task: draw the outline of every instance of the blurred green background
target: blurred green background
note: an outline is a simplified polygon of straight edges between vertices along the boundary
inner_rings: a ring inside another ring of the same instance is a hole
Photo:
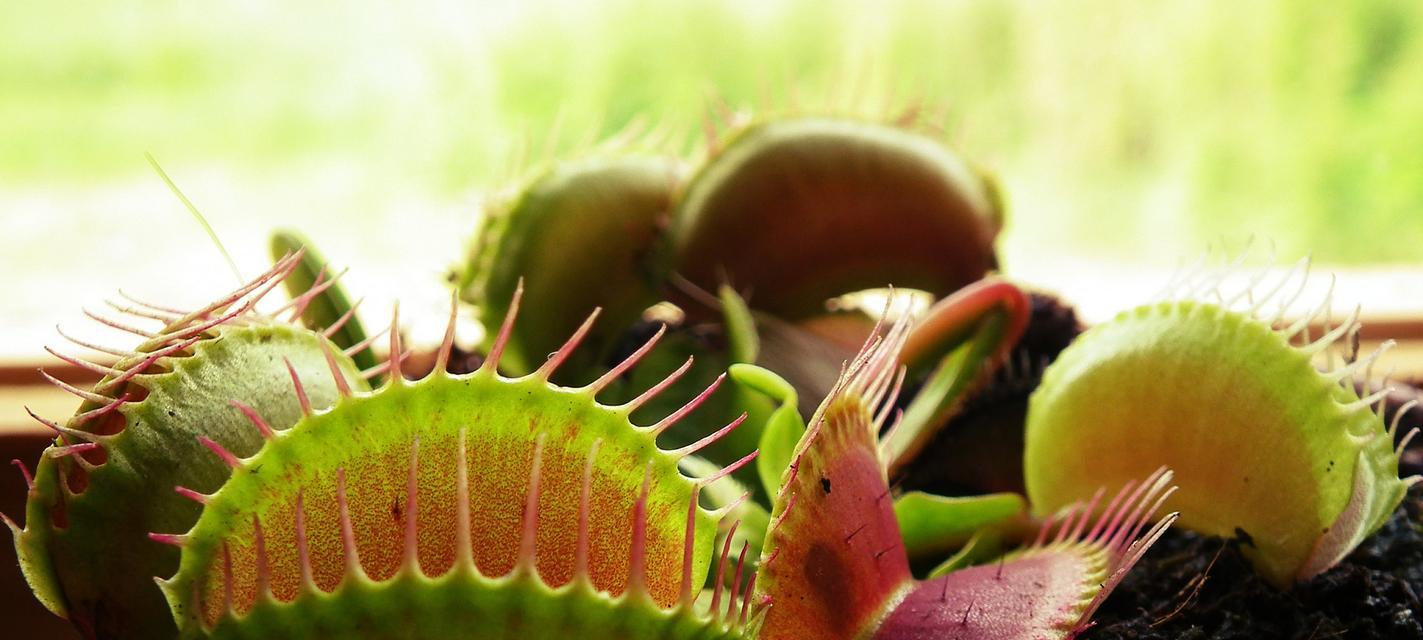
[[[666,124],[692,142],[716,97],[737,108],[767,104],[887,115],[913,102],[925,104],[951,144],[1002,176],[1011,204],[1004,263],[1020,275],[1051,274],[1070,264],[1169,265],[1215,241],[1240,244],[1251,234],[1272,240],[1285,260],[1311,251],[1320,261],[1341,265],[1423,263],[1423,4],[1412,0],[1326,3],[1280,0],[841,2],[787,0],[726,2],[251,2],[239,0],[88,3],[0,3],[0,213],[9,232],[0,241],[0,272],[17,315],[50,312],[49,301],[94,300],[121,284],[142,290],[145,282],[165,278],[178,289],[233,282],[210,245],[145,164],[141,153],[151,150],[207,215],[249,273],[262,263],[265,232],[276,223],[304,229],[336,259],[355,265],[353,289],[397,292],[404,283],[433,281],[460,256],[478,210],[478,196],[518,173],[520,148],[565,152],[585,137],[611,134],[638,116]]]

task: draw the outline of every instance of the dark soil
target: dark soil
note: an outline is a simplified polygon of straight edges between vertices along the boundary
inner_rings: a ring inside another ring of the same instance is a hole
[[[1098,611],[1095,627],[1081,636],[1083,640],[1227,640],[1286,639],[1290,640],[1357,639],[1423,640],[1423,488],[1415,488],[1389,522],[1339,566],[1284,593],[1261,581],[1239,551],[1243,541],[1204,537],[1172,529],[1149,552]]]

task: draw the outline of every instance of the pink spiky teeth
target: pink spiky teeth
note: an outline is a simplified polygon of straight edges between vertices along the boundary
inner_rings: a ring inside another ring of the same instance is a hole
[[[749,497],[745,495],[713,512],[697,505],[700,490],[755,461],[755,452],[699,477],[667,475],[667,470],[744,424],[744,414],[683,448],[658,450],[662,457],[648,460],[640,491],[610,497],[602,487],[614,458],[639,449],[704,404],[718,388],[718,380],[666,416],[644,427],[624,422],[630,407],[600,405],[594,397],[600,383],[577,389],[559,387],[548,380],[592,327],[591,317],[539,369],[517,379],[496,373],[503,342],[497,339],[481,370],[454,379],[438,368],[429,381],[392,380],[391,385],[410,385],[410,390],[394,390],[393,398],[404,398],[424,385],[463,390],[468,383],[525,389],[553,387],[560,394],[579,393],[616,428],[623,423],[638,444],[615,440],[617,449],[609,450],[605,435],[591,436],[571,458],[559,426],[530,422],[522,463],[515,464],[525,480],[512,527],[498,534],[508,544],[510,563],[487,539],[494,532],[481,519],[480,510],[514,508],[511,500],[486,500],[488,487],[477,488],[466,426],[448,423],[447,439],[431,440],[439,431],[411,433],[403,494],[395,498],[371,484],[375,471],[353,459],[331,463],[336,486],[321,490],[338,504],[322,513],[328,528],[341,528],[340,540],[307,529],[317,507],[303,498],[318,484],[300,483],[275,503],[254,509],[251,524],[198,526],[186,534],[155,534],[154,540],[184,546],[185,574],[161,582],[175,607],[195,612],[205,628],[221,623],[230,614],[243,619],[259,606],[268,589],[276,591],[276,602],[293,602],[314,588],[335,594],[350,580],[365,579],[380,585],[416,573],[437,579],[460,567],[463,575],[508,576],[515,581],[535,579],[556,590],[574,581],[610,597],[694,615],[706,623],[695,604],[702,583],[706,549],[696,543],[711,535],[701,518],[723,519]],[[722,586],[708,590],[717,611],[709,619],[727,629],[741,628],[761,610],[752,596],[746,547],[736,559],[727,552],[720,560]],[[268,467],[257,457],[309,431],[277,432],[254,408],[239,402],[232,405],[268,443],[252,457],[240,458],[214,441],[202,443],[236,472],[224,490],[239,478],[256,483],[256,466],[263,463],[262,477],[282,481],[285,466]],[[329,411],[312,414],[308,402],[297,402],[312,420],[343,420],[384,392],[362,393],[341,390],[351,398]],[[685,526],[669,536],[667,513],[669,480],[687,489]],[[421,463],[428,456],[444,460],[453,450],[453,487],[433,488]],[[184,496],[224,513],[246,493],[206,495],[180,488]],[[577,528],[549,543],[551,518],[565,518]],[[426,548],[434,526],[448,527],[454,542]],[[399,531],[373,531],[391,522],[373,510],[389,502]],[[612,371],[625,371],[656,342],[656,336]],[[295,574],[323,576],[310,586],[294,586]],[[606,520],[626,506],[631,526]],[[639,397],[646,401],[671,384],[663,381]],[[302,395],[303,382],[289,366],[294,393]],[[519,304],[516,297],[504,324],[506,337]],[[188,579],[201,586],[194,599],[176,595],[189,591]],[[442,350],[447,358],[453,341],[450,321]],[[343,569],[333,565],[337,552],[345,558]],[[609,538],[609,530],[625,526],[621,533]],[[398,341],[391,351],[399,358]]]
[[[1040,637],[1048,629],[1056,630],[1051,637],[1071,638],[1089,627],[1091,617],[1128,572],[1178,516],[1170,513],[1147,528],[1153,515],[1174,491],[1169,470],[1162,468],[1140,483],[1126,483],[1088,530],[1101,490],[1090,501],[1073,505],[1042,525],[1035,543],[995,564],[967,568],[918,584],[881,624],[874,637],[878,640],[904,640],[942,637],[949,632],[964,640],[1014,640]]]

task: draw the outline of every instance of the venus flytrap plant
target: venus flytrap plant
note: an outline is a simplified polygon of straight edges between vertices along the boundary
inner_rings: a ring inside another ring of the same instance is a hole
[[[907,337],[901,358],[911,379],[923,382],[920,390],[906,408],[900,428],[887,436],[885,445],[891,477],[898,477],[906,466],[920,454],[938,431],[961,409],[965,397],[996,371],[1026,328],[1031,310],[1026,294],[1012,283],[994,278],[988,278],[974,283],[935,304]]]
[[[982,496],[946,497],[914,491],[895,496],[893,502],[895,517],[902,534],[906,553],[913,562],[935,562],[966,544],[973,535],[986,527],[1002,525],[1008,520],[1019,519],[1025,514],[1026,506],[1020,495],[1003,493]],[[750,365],[734,365],[729,373],[732,378],[782,403],[768,421],[762,434],[756,464],[758,474],[768,496],[775,496],[793,459],[798,445],[806,431],[805,423],[795,411],[796,395],[792,386],[771,371]],[[753,543],[753,550],[760,551],[762,542],[758,537]],[[754,503],[748,502],[746,508],[760,508]]]
[[[683,476],[677,465],[740,425],[740,419],[676,451],[659,449],[655,438],[706,400],[705,392],[650,426],[635,426],[628,418],[635,409],[671,385],[666,379],[624,405],[604,406],[594,396],[651,350],[656,337],[600,379],[579,388],[560,387],[549,380],[590,331],[592,316],[533,374],[507,379],[495,371],[514,330],[520,299],[518,288],[484,366],[472,375],[449,375],[438,365],[429,377],[411,384],[396,376],[374,393],[346,393],[330,410],[308,414],[287,432],[274,432],[257,411],[247,412],[254,431],[267,439],[260,452],[244,459],[210,444],[232,470],[232,477],[214,494],[180,491],[202,504],[202,515],[190,531],[153,535],[182,549],[182,564],[175,576],[162,582],[180,626],[189,634],[222,637],[310,636],[363,638],[414,637],[522,638],[541,637],[731,638],[749,634],[763,610],[735,580],[723,587],[728,554],[724,547],[708,600],[697,601],[709,567],[717,520],[736,509],[736,500],[711,513],[697,504],[702,489],[755,458],[755,453],[697,479]],[[438,356],[449,357],[454,322]]]
[[[926,443],[961,409],[964,398],[1000,368],[1007,353],[1026,329],[1031,309],[1026,294],[1014,284],[993,277],[972,284],[938,302],[924,313],[907,337],[900,359],[905,367],[895,387],[908,382],[919,388],[893,433],[884,434],[891,477],[897,477],[922,451]],[[806,371],[834,366],[824,361],[837,351],[767,313],[750,309],[729,287],[722,286],[719,298],[734,353],[738,342],[749,345],[769,344],[781,346],[775,357],[759,358],[755,347],[742,348],[741,362],[758,362],[772,370]],[[795,410],[800,389],[765,368],[742,368],[739,376],[734,364],[731,377],[739,386],[752,388],[781,405],[765,422],[766,435],[761,435],[760,448],[766,454],[757,465],[768,496],[773,494],[786,458],[805,427]],[[813,375],[797,377],[803,387],[820,388]],[[836,375],[818,397],[823,397],[836,382]],[[769,338],[764,340],[757,333],[765,332]]]
[[[1073,637],[1088,626],[1091,614],[1150,545],[1176,517],[1173,513],[1148,528],[1149,519],[1171,492],[1170,473],[1161,468],[1140,483],[1124,487],[1094,522],[1092,517],[1102,493],[1086,504],[1075,505],[1045,524],[1033,545],[1004,557],[1000,563],[969,568],[919,582],[913,579],[887,481],[885,447],[878,435],[893,406],[899,353],[909,332],[906,322],[899,322],[882,335],[874,335],[812,419],[781,479],[760,564],[756,592],[769,605],[760,639],[879,638],[892,639],[953,637],[1003,640]]]
[[[431,376],[413,383],[394,375],[377,391],[365,391],[352,366],[324,339],[315,342],[324,375],[283,365],[280,389],[267,388],[253,400],[221,402],[240,425],[224,431],[175,429],[158,441],[166,451],[208,450],[204,457],[186,453],[184,469],[215,465],[217,481],[180,474],[174,497],[198,512],[196,519],[157,519],[148,549],[178,548],[182,561],[160,584],[181,634],[187,637],[517,638],[570,636],[648,638],[931,638],[951,629],[967,638],[1071,637],[1171,517],[1146,530],[1170,477],[1161,471],[1117,496],[1094,525],[1090,505],[1075,507],[1042,528],[1039,541],[991,566],[978,566],[915,582],[908,569],[909,550],[921,543],[901,537],[897,510],[909,513],[910,535],[928,539],[983,515],[984,504],[924,507],[920,498],[893,499],[887,480],[887,437],[881,438],[903,375],[899,350],[913,334],[906,320],[873,335],[807,426],[799,420],[795,391],[776,375],[751,365],[737,365],[732,376],[778,404],[766,433],[795,440],[792,450],[773,454],[783,461],[770,514],[747,500],[727,475],[752,464],[754,452],[722,468],[696,456],[742,423],[744,416],[676,450],[659,447],[657,439],[708,399],[714,386],[646,427],[632,423],[633,412],[675,384],[671,375],[622,405],[605,405],[595,398],[650,353],[661,332],[593,382],[574,389],[550,381],[592,329],[592,316],[534,372],[515,379],[496,371],[513,331],[521,294],[518,287],[483,367],[468,376],[444,373],[454,338],[453,312]],[[236,332],[268,324],[249,310],[264,291],[245,290],[193,317],[210,317],[243,299],[245,303],[197,332],[223,327],[211,343],[243,345]],[[404,356],[392,321],[390,359],[371,372],[398,370]],[[314,408],[318,389],[329,389],[331,409]],[[270,289],[290,258],[258,281]],[[102,635],[153,627],[149,620]],[[240,433],[255,443],[239,454]]]
[[[191,314],[142,305],[172,326],[142,353],[141,369],[233,349],[261,361],[191,374],[206,387],[181,398],[203,419],[201,429],[182,422],[145,440],[147,463],[168,468],[128,494],[112,489],[100,511],[119,512],[158,483],[174,514],[126,522],[125,535],[87,557],[161,559],[123,564],[126,584],[109,584],[77,572],[73,587],[53,579],[66,556],[47,547],[74,519],[72,491],[56,527],[46,490],[32,491],[31,514],[16,541],[37,594],[60,613],[75,600],[102,614],[76,617],[82,628],[104,637],[184,637],[519,638],[538,637],[699,638],[989,638],[1019,640],[1074,637],[1120,578],[1176,516],[1147,525],[1170,491],[1170,474],[1160,469],[1125,489],[1093,520],[1097,501],[1071,505],[1041,527],[1038,541],[985,566],[1024,527],[1022,498],[1003,495],[949,498],[889,488],[1022,333],[1029,305],[1011,283],[977,280],[996,265],[992,246],[1003,208],[995,186],[933,139],[903,127],[843,119],[794,118],[741,124],[685,189],[675,160],[616,152],[554,165],[487,217],[469,262],[457,276],[459,291],[493,327],[482,367],[466,376],[445,373],[454,338],[454,309],[431,375],[416,382],[394,374],[374,392],[361,379],[402,369],[398,322],[391,322],[389,361],[360,371],[345,355],[372,359],[348,299],[315,255],[290,257],[231,299]],[[888,281],[946,296],[919,323],[867,324],[856,315],[829,335],[816,330],[828,299]],[[697,307],[692,322],[657,333],[624,357],[609,357],[635,318],[675,289],[721,316],[709,332]],[[62,440],[34,486],[65,488],[66,463],[96,478],[115,460],[86,462],[103,443],[66,441],[74,426],[54,425]],[[283,279],[296,291],[290,312],[319,331],[279,326],[304,338],[266,350],[273,323],[250,312],[257,299]],[[153,617],[156,587],[127,584],[156,574],[172,616]],[[805,365],[795,385],[757,364]],[[125,409],[126,397],[81,413],[87,420]],[[606,331],[578,318],[598,306],[607,308]],[[807,424],[797,406],[802,398],[825,398]],[[903,412],[895,402],[906,379],[919,390]],[[842,341],[845,328],[868,337],[858,354]],[[923,581],[914,579],[910,561],[922,571],[958,549]],[[299,237],[278,234],[274,248],[305,246]],[[152,540],[130,541],[139,526]],[[747,301],[728,282],[747,287]]]
[[[1263,576],[1282,588],[1331,568],[1385,521],[1418,477],[1399,479],[1394,435],[1399,423],[1384,424],[1381,391],[1354,391],[1354,374],[1368,370],[1380,352],[1338,367],[1330,356],[1331,347],[1357,330],[1357,311],[1341,324],[1329,326],[1330,298],[1296,320],[1288,317],[1308,278],[1307,258],[1272,282],[1264,282],[1265,271],[1236,293],[1223,292],[1219,284],[1231,271],[1194,273],[1174,284],[1163,301],[1129,310],[1083,334],[1048,370],[1031,400],[1027,424],[1025,467],[1028,497],[1039,513],[1055,509],[1092,484],[1117,485],[1158,464],[1169,464],[1179,475],[1183,488],[1170,503],[1181,510],[1183,526],[1206,534],[1242,537],[1244,552]],[[1311,337],[1309,325],[1322,320],[1327,328],[1323,336]]]
[[[710,141],[711,156],[679,195],[668,236],[668,260],[676,271],[697,286],[709,291],[726,280],[753,291],[752,306],[787,320],[803,320],[823,312],[826,300],[889,282],[943,296],[982,277],[997,265],[992,243],[1002,223],[1001,203],[991,182],[933,138],[897,126],[847,118],[768,118],[734,126],[724,140]]]
[[[487,213],[469,260],[457,276],[462,298],[479,307],[481,320],[489,327],[498,323],[517,283],[523,281],[527,305],[534,310],[515,330],[506,347],[505,370],[521,375],[537,368],[563,337],[576,328],[577,320],[596,306],[604,309],[604,322],[588,336],[585,351],[569,367],[569,374],[583,373],[606,356],[614,338],[656,301],[664,276],[651,259],[653,246],[668,215],[673,192],[680,183],[682,171],[677,161],[656,155],[598,154],[579,161],[554,163],[515,196],[493,206]]]
[[[904,364],[894,382],[894,396],[910,374],[924,382],[914,402],[895,420],[895,429],[877,436],[885,453],[887,473],[894,478],[898,469],[914,461],[922,445],[956,413],[965,395],[998,367],[1006,350],[1019,338],[1027,321],[1027,301],[1022,291],[1006,281],[990,279],[973,284],[936,304],[925,313],[904,338],[906,344],[897,357]],[[977,531],[1023,517],[1026,506],[1018,495],[1005,493],[951,498],[913,491],[894,496],[894,513],[904,539],[905,552],[917,565],[936,563],[969,541]],[[806,427],[796,410],[797,390],[772,371],[738,364],[730,371],[732,378],[782,404],[768,420],[760,441],[757,468],[767,496],[775,496]],[[921,463],[935,465],[932,459]]]
[[[529,307],[537,310],[512,337],[505,368],[511,373],[528,373],[573,327],[574,320],[596,304],[607,310],[606,328],[589,337],[589,348],[567,367],[570,372],[586,372],[605,359],[612,344],[648,306],[666,297],[677,301],[701,322],[705,308],[723,313],[728,356],[693,341],[685,347],[703,357],[687,384],[734,363],[754,361],[736,351],[756,351],[756,344],[737,344],[738,335],[756,337],[750,326],[736,328],[725,293],[727,281],[748,288],[759,310],[771,312],[760,324],[789,331],[770,333],[768,362],[788,372],[806,398],[820,398],[837,376],[833,366],[854,350],[815,348],[812,332],[795,331],[794,321],[816,321],[830,298],[892,280],[942,296],[978,279],[997,264],[991,245],[1002,223],[1002,203],[993,181],[968,165],[932,136],[919,133],[914,112],[888,124],[845,118],[770,118],[734,125],[724,141],[709,133],[710,160],[686,186],[679,164],[657,156],[628,155],[627,150],[659,146],[634,134],[577,163],[559,163],[492,208],[457,279],[464,299],[479,306],[486,325],[496,323],[516,279],[526,278]],[[721,450],[743,451],[756,440],[762,418],[754,409],[750,428],[708,453],[715,462],[730,462]],[[734,389],[717,402],[756,403],[757,398]],[[811,367],[804,377],[797,363],[830,361],[831,367]],[[915,414],[911,425],[935,418]],[[787,333],[801,340],[776,340]]]
[[[298,310],[335,281],[304,291],[274,315],[257,312],[256,305],[299,266],[301,252],[281,258],[271,270],[211,304],[191,311],[158,306],[131,299],[110,306],[135,321],[157,321],[161,328],[151,330],[89,312],[97,321],[139,335],[144,342],[128,351],[71,339],[78,345],[116,359],[113,365],[103,365],[50,349],[61,360],[104,376],[93,388],[83,389],[47,375],[56,386],[83,399],[77,415],[62,423],[34,416],[57,433],[56,442],[42,455],[29,489],[24,529],[9,519],[22,569],[37,597],[53,612],[69,619],[85,636],[111,638],[164,638],[175,632],[162,597],[147,576],[174,570],[178,559],[176,552],[144,542],[147,531],[189,527],[198,517],[198,508],[171,491],[176,484],[214,491],[222,482],[222,466],[200,454],[196,436],[208,438],[236,452],[250,453],[259,443],[232,402],[260,408],[277,430],[291,425],[300,414],[299,402],[287,392],[290,378],[327,370],[327,337],[277,318],[277,314]],[[322,408],[335,399],[337,386],[329,375],[311,385],[303,401]],[[364,388],[364,381],[348,355],[339,352],[332,358],[343,385]],[[341,330],[340,323],[324,328],[326,335]]]

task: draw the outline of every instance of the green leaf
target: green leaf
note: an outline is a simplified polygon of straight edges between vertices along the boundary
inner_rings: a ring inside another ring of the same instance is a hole
[[[961,569],[985,563],[1002,557],[1007,547],[1004,530],[998,527],[991,526],[980,530],[972,535],[956,553],[930,571],[927,578],[936,578]]]
[[[509,308],[507,304],[522,281],[524,311],[508,342],[501,364],[510,375],[521,375],[537,369],[595,307],[603,309],[600,322],[589,330],[578,349],[562,367],[568,380],[582,380],[607,357],[618,338],[649,306],[659,301],[666,268],[649,257],[662,232],[660,223],[679,184],[681,168],[668,157],[616,154],[609,156],[596,155],[555,163],[520,187],[513,199],[492,202],[459,282],[461,297],[477,306],[479,320],[487,327],[498,327]],[[486,334],[486,347],[492,345],[494,333]]]
[[[909,492],[895,500],[894,509],[906,550],[911,559],[920,559],[944,553],[963,545],[978,531],[991,525],[1009,520],[1025,513],[1027,505],[1022,497],[1013,493],[1002,493],[968,497],[943,497],[920,492]]]
[[[718,298],[721,302],[726,334],[728,341],[732,362],[749,363],[756,362],[760,347],[755,320],[750,309],[740,295],[728,285],[722,285],[718,291]]]
[[[763,487],[768,497],[774,497],[780,486],[782,477],[792,458],[796,446],[806,429],[804,422],[797,409],[798,398],[794,388],[777,374],[758,366],[746,364],[735,364],[729,368],[728,373],[737,384],[758,392],[781,404],[771,415],[761,435],[756,466]]]
[[[270,247],[273,260],[279,260],[286,255],[305,247],[305,253],[297,267],[283,282],[289,294],[294,297],[309,291],[315,285],[319,274],[325,269],[325,280],[335,276],[325,259],[302,234],[290,230],[277,230],[272,233]],[[330,326],[352,309],[352,303],[349,296],[339,282],[330,286],[310,301],[301,316],[302,325],[315,331],[321,331]],[[353,315],[339,330],[329,337],[332,342],[343,349],[348,349],[365,341],[368,336],[358,318]],[[363,371],[377,365],[374,354],[368,349],[362,349],[351,356],[357,367]],[[379,377],[372,382],[380,383]]]
[[[207,501],[195,526],[185,534],[178,574],[161,585],[183,630],[225,626],[267,601],[258,591],[231,587],[268,580],[279,601],[334,622],[320,637],[432,637],[448,628],[425,608],[453,599],[449,586],[470,575],[487,592],[509,582],[537,582],[548,591],[570,581],[587,581],[590,593],[631,593],[622,587],[638,580],[637,606],[670,611],[682,603],[681,586],[706,575],[718,526],[713,513],[687,507],[698,482],[679,473],[676,452],[658,449],[649,430],[634,428],[624,412],[595,402],[592,390],[561,388],[535,376],[510,380],[496,375],[494,364],[459,377],[438,370],[420,381],[341,398],[330,410],[305,417],[233,468],[231,477]],[[408,635],[363,634],[347,603],[326,596],[349,589],[381,589],[415,568],[414,557],[434,579],[416,580],[411,594],[384,602],[394,614],[411,622]],[[470,518],[462,554],[421,541],[452,538],[460,517]],[[350,570],[341,550],[342,531],[351,531],[360,570]],[[568,637],[568,632],[508,632],[483,637]],[[589,623],[587,637],[657,637],[604,631]],[[584,565],[567,552],[580,538],[589,545]],[[313,550],[306,558],[285,551],[298,546],[303,535]],[[517,606],[504,610],[509,624],[527,623]],[[303,637],[280,628],[248,637]],[[301,575],[315,575],[317,590],[301,590]],[[513,575],[509,581],[477,580]],[[491,615],[490,629],[501,623]]]

